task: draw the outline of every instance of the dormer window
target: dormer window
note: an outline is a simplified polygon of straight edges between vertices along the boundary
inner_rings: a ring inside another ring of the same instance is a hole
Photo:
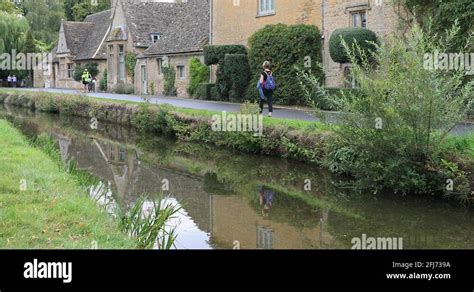
[[[163,34],[159,34],[157,33],[155,34],[150,34],[151,40],[154,44],[155,43],[161,39],[162,35]]]

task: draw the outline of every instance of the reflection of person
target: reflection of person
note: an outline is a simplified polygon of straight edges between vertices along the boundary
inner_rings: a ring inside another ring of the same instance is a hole
[[[259,201],[260,205],[262,209],[262,213],[264,216],[268,215],[268,211],[272,208],[274,194],[273,190],[267,189],[264,186],[260,186]]]

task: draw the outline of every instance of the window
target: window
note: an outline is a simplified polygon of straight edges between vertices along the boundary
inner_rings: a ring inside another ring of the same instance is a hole
[[[121,81],[125,81],[125,60],[124,47],[125,46],[121,45],[119,47],[119,62],[118,66],[119,66],[118,70],[119,74],[119,80]]]
[[[159,76],[163,75],[163,59],[161,58],[157,58],[158,74]]]
[[[108,71],[109,76],[113,76],[113,65],[114,55],[114,47],[113,45],[109,45],[109,58],[108,60],[109,64],[108,69],[109,67],[109,73]]]
[[[151,40],[154,44],[155,43],[161,39],[162,35],[163,34],[150,34]]]
[[[179,79],[184,79],[186,78],[185,71],[185,66],[183,65],[178,65],[177,67],[177,71]]]
[[[270,15],[275,13],[275,0],[259,0],[259,6],[258,15]]]
[[[72,79],[74,75],[74,64],[72,63],[68,63],[67,66],[67,78]]]
[[[359,11],[351,13],[352,26],[355,28],[366,28],[367,20],[367,18],[366,11]]]

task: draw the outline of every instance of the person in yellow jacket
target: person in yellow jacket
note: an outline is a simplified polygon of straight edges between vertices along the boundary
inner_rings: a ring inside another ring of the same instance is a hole
[[[92,80],[92,77],[88,70],[89,69],[85,69],[82,75],[82,82],[84,86],[84,92],[87,93],[88,91],[88,87]]]

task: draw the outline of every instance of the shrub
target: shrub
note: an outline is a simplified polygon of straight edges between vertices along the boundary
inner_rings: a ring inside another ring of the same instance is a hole
[[[99,74],[98,65],[97,63],[88,63],[84,66],[76,65],[74,70],[74,74],[73,76],[74,80],[78,82],[82,81],[82,74],[86,68],[93,77],[98,75]]]
[[[215,89],[216,85],[213,83],[202,83],[200,84],[199,84],[196,90],[195,95],[197,98],[207,100],[213,100],[217,99],[217,95],[213,95],[213,89]]]
[[[135,89],[133,84],[128,84],[120,83],[116,85],[115,86],[112,91],[113,93],[120,94],[133,94],[135,93]]]
[[[472,96],[474,82],[463,84],[464,70],[454,70],[450,72],[437,72],[433,70],[426,70],[423,63],[425,52],[445,51],[453,38],[457,37],[456,28],[451,29],[446,39],[436,40],[428,36],[416,26],[406,35],[407,41],[400,37],[392,39],[378,48],[372,57],[379,66],[373,68],[368,56],[358,55],[359,49],[343,42],[346,52],[353,64],[352,72],[359,85],[360,95],[350,91],[345,94],[350,98],[334,96],[337,109],[347,114],[342,116],[344,125],[336,129],[338,136],[329,145],[328,165],[339,172],[349,173],[356,178],[359,186],[379,190],[387,188],[403,194],[413,193],[450,195],[464,200],[469,193],[466,174],[454,165],[452,157],[456,157],[456,151],[446,146],[448,133],[457,123],[463,121],[466,115],[466,101]],[[446,188],[446,182],[448,178],[455,182],[453,191]]]
[[[229,98],[234,101],[239,101],[243,99],[249,82],[251,73],[248,61],[248,58],[246,54],[226,54],[224,60],[224,78],[229,81],[230,87]]]
[[[177,90],[175,86],[176,74],[176,72],[174,68],[170,67],[163,67],[164,83],[164,95],[169,96],[176,96],[177,94]]]
[[[127,72],[128,75],[131,76],[132,80],[132,83],[134,83],[135,72],[135,68],[137,63],[137,58],[136,54],[129,52],[128,52],[125,57],[125,64]]]
[[[104,71],[103,77],[100,81],[100,90],[104,92],[108,90],[108,71],[106,68]]]
[[[210,71],[209,67],[201,63],[199,59],[197,58],[191,58],[189,62],[190,78],[189,87],[188,85],[187,91],[190,96],[195,96],[198,88],[200,84],[209,81]]]
[[[239,45],[224,45],[222,46],[206,46],[204,49],[205,65],[218,65],[216,73],[216,89],[218,98],[222,100],[228,100],[230,91],[232,88],[232,80],[229,80],[226,76],[224,70],[226,66],[225,61],[225,54],[247,54],[247,50],[245,46]]]
[[[216,65],[223,61],[225,57],[226,54],[247,54],[247,50],[245,46],[241,45],[221,45],[217,46],[205,46],[204,49],[204,59],[205,59],[204,63],[209,66],[212,65]]]
[[[262,65],[265,60],[271,61],[277,87],[274,97],[276,103],[285,104],[305,104],[303,90],[300,88],[295,66],[302,67],[308,69],[312,68],[313,75],[323,76],[323,71],[319,68],[312,66],[322,61],[321,48],[321,36],[317,27],[308,25],[292,25],[278,24],[276,25],[268,25],[263,28],[252,35],[249,40],[249,61],[252,74],[252,78],[248,87],[246,97],[251,100],[258,100],[258,92],[256,88],[256,83],[263,70]]]
[[[377,43],[377,38],[376,34],[372,31],[368,29],[358,28],[344,28],[335,30],[332,34],[329,41],[329,47],[330,55],[333,61],[337,63],[350,63],[350,59],[342,43],[342,39],[351,48],[357,43],[362,50],[367,54],[372,54],[375,50],[374,43]],[[360,61],[361,57],[359,55],[359,51],[355,56],[357,61]]]

